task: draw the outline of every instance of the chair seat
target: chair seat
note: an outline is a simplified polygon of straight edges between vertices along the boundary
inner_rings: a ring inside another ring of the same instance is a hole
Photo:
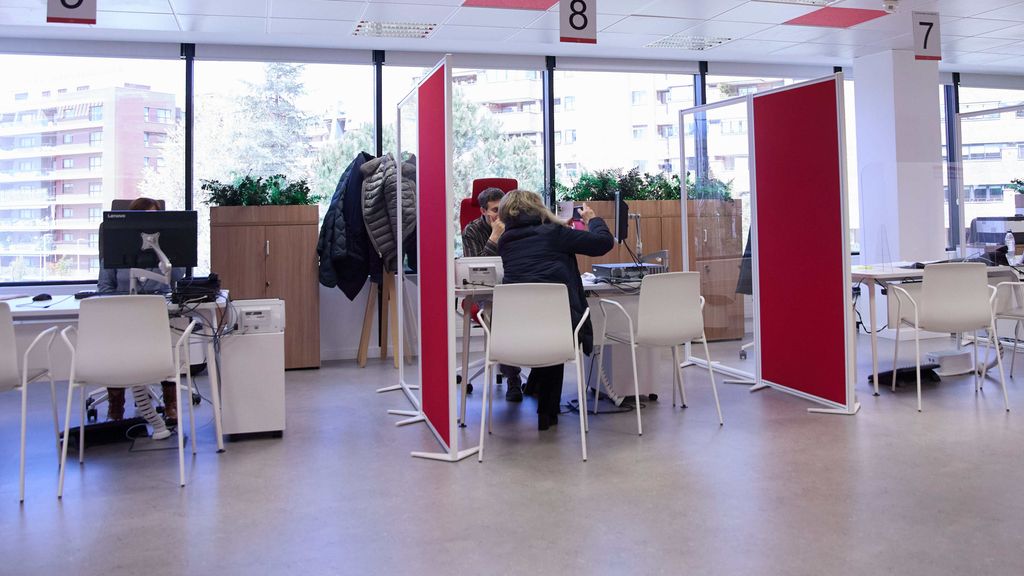
[[[623,332],[605,332],[605,339],[624,344],[630,344],[630,338],[629,333]],[[638,338],[634,341],[638,346],[659,347],[671,346],[672,344],[646,342]],[[696,338],[690,341],[692,343],[699,343],[703,341],[699,338]],[[681,345],[687,342],[679,342],[675,345]]]
[[[1016,307],[997,313],[997,317],[1000,319],[1021,320],[1024,320],[1024,307]]]

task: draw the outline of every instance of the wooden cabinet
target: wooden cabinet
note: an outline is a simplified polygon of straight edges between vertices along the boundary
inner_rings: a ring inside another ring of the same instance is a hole
[[[219,275],[223,288],[229,290],[232,300],[277,298],[285,301],[285,365],[287,369],[320,367],[319,320],[319,290],[316,246],[318,238],[318,206],[256,206],[252,207],[215,207],[210,210],[211,270]]]
[[[744,334],[744,295],[736,292],[743,249],[742,205],[740,200],[725,201],[715,200],[687,200],[688,270],[701,272],[701,292],[705,299],[705,331],[709,340],[741,339]],[[681,203],[677,201],[630,201],[630,212],[640,214],[644,253],[648,254],[662,250],[669,250],[669,271],[684,270],[682,258]],[[619,244],[604,256],[596,258],[577,257],[581,272],[590,271],[594,263],[619,263],[632,261],[632,256],[624,245]],[[588,204],[611,225],[614,214],[614,204],[610,202],[593,202]],[[631,221],[626,246],[635,251],[636,228],[635,221]]]

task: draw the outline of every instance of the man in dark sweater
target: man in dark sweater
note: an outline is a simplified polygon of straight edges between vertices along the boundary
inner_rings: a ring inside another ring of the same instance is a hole
[[[498,217],[498,206],[504,194],[500,189],[492,187],[484,190],[477,197],[481,212],[481,217],[467,224],[462,234],[463,244],[463,252],[466,257],[491,256],[498,256],[498,240],[504,231],[504,225]],[[506,401],[521,402],[523,398],[521,374],[521,368],[516,366],[500,365],[500,370],[507,381]]]

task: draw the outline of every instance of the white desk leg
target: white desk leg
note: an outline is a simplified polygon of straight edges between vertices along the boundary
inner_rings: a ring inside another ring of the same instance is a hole
[[[219,365],[214,344],[211,340],[207,345],[207,369],[209,374],[211,387],[211,398],[214,414],[215,431],[218,453],[225,451],[223,439],[220,401],[219,380]]]
[[[877,340],[877,324],[876,301],[876,285],[875,280],[871,279],[867,281],[867,287],[869,291],[869,316],[871,328],[870,340],[871,344],[872,370],[873,374],[874,396],[879,396],[879,388]]]
[[[463,328],[461,384],[459,391],[461,399],[460,413],[458,422],[461,427],[465,427],[465,420],[467,393],[469,382],[469,361],[472,307],[474,300],[471,296],[463,299]]]

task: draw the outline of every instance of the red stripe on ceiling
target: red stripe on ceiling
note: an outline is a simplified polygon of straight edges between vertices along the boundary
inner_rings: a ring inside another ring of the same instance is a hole
[[[783,23],[789,25],[842,28],[848,28],[889,14],[881,10],[829,7],[825,7]]]
[[[510,9],[537,10],[547,10],[556,4],[559,0],[464,0],[462,6],[467,7],[501,8]]]

